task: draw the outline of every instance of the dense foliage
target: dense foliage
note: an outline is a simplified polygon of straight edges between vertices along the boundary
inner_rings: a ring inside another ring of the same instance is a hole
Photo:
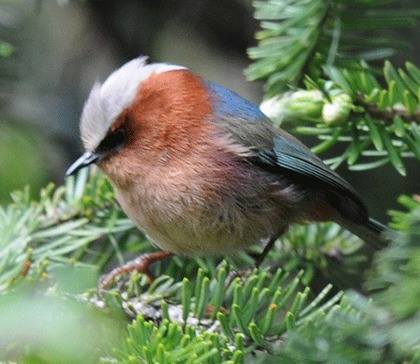
[[[176,257],[153,267],[157,279],[151,285],[145,276],[137,273],[122,278],[108,291],[96,291],[98,276],[134,256],[154,249],[119,209],[111,187],[98,171],[92,170],[67,179],[64,186],[47,186],[34,201],[27,190],[14,193],[12,203],[0,209],[0,360],[30,363],[279,363],[387,363],[420,362],[420,197],[401,196],[402,211],[391,211],[393,233],[389,245],[373,256],[359,239],[332,223],[293,227],[276,245],[261,268],[253,269],[251,256],[245,253],[226,259],[201,258],[191,259]],[[257,35],[259,44],[248,53],[255,61],[246,72],[249,79],[265,79],[267,100],[261,106],[278,123],[292,131],[317,136],[321,142],[313,150],[320,153],[344,142],[343,152],[326,161],[334,168],[346,161],[351,170],[377,169],[390,162],[400,174],[405,175],[404,158],[420,158],[420,70],[409,61],[401,70],[387,61],[379,68],[376,60],[391,56],[404,43],[386,32],[392,27],[414,25],[419,10],[401,7],[396,1],[371,0],[367,1],[271,0],[256,2],[256,18],[260,20],[262,29]]]

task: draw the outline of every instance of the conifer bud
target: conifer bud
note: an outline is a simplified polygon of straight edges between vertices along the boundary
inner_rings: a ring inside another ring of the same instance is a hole
[[[279,124],[284,121],[302,120],[311,121],[320,121],[324,102],[322,93],[318,90],[300,90],[298,91],[285,93],[281,96],[277,96],[262,102],[260,106],[261,111],[270,118],[277,124]]]
[[[346,94],[342,93],[332,97],[331,103],[325,103],[322,109],[322,118],[325,123],[329,125],[338,125],[344,122],[348,117],[351,111],[352,107],[352,100],[350,96]]]

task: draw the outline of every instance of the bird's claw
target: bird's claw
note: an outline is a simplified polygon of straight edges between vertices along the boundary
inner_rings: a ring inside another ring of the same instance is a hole
[[[102,291],[112,286],[114,283],[117,277],[135,271],[142,273],[146,275],[150,283],[154,282],[154,277],[149,269],[150,265],[156,262],[164,259],[172,255],[171,253],[162,251],[151,253],[143,254],[132,260],[120,266],[115,268],[110,272],[102,276],[98,284],[98,290]]]

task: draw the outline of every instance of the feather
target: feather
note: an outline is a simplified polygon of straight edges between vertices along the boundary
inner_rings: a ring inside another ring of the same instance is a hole
[[[254,156],[248,159],[254,164],[271,173],[287,177],[307,189],[316,189],[325,192],[328,201],[343,217],[358,223],[365,223],[368,219],[367,209],[352,186],[336,173],[329,168],[301,142],[281,129],[275,128],[267,117],[259,110],[257,106],[244,99],[239,95],[221,86],[206,82],[213,99],[214,109],[214,121],[220,129],[229,134],[233,140],[244,145],[254,151]]]
[[[274,137],[274,145],[272,149],[268,150],[261,150],[258,152],[259,160],[257,163],[263,168],[272,170],[274,172],[288,174],[291,178],[301,182],[305,185],[317,187],[328,193],[326,195],[331,205],[335,207],[343,216],[356,222],[365,222],[368,217],[366,208],[357,193],[350,184],[336,173],[330,169],[317,157],[308,149],[299,143],[278,133]],[[270,155],[269,159],[266,155]]]
[[[183,70],[185,67],[163,63],[157,63],[147,64],[147,57],[139,57],[126,63],[110,75],[103,84],[96,82],[89,95],[83,109],[80,125],[81,136],[86,150],[92,151],[98,146],[114,123],[125,109],[130,106],[143,82],[147,80],[151,75],[165,72],[173,70]]]

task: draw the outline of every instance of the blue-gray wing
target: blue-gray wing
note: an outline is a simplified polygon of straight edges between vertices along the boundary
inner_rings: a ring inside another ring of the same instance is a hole
[[[208,82],[207,86],[212,94],[215,116],[214,121],[224,132],[229,133],[235,141],[253,150],[256,156],[249,159],[256,165],[271,173],[289,177],[293,181],[307,188],[316,188],[326,192],[330,203],[345,217],[355,221],[367,221],[367,215],[366,208],[355,191],[350,184],[324,164],[322,160],[312,153],[307,147],[294,137],[282,130],[274,127],[271,122],[259,109],[256,105],[244,99],[236,93],[221,86]]]

